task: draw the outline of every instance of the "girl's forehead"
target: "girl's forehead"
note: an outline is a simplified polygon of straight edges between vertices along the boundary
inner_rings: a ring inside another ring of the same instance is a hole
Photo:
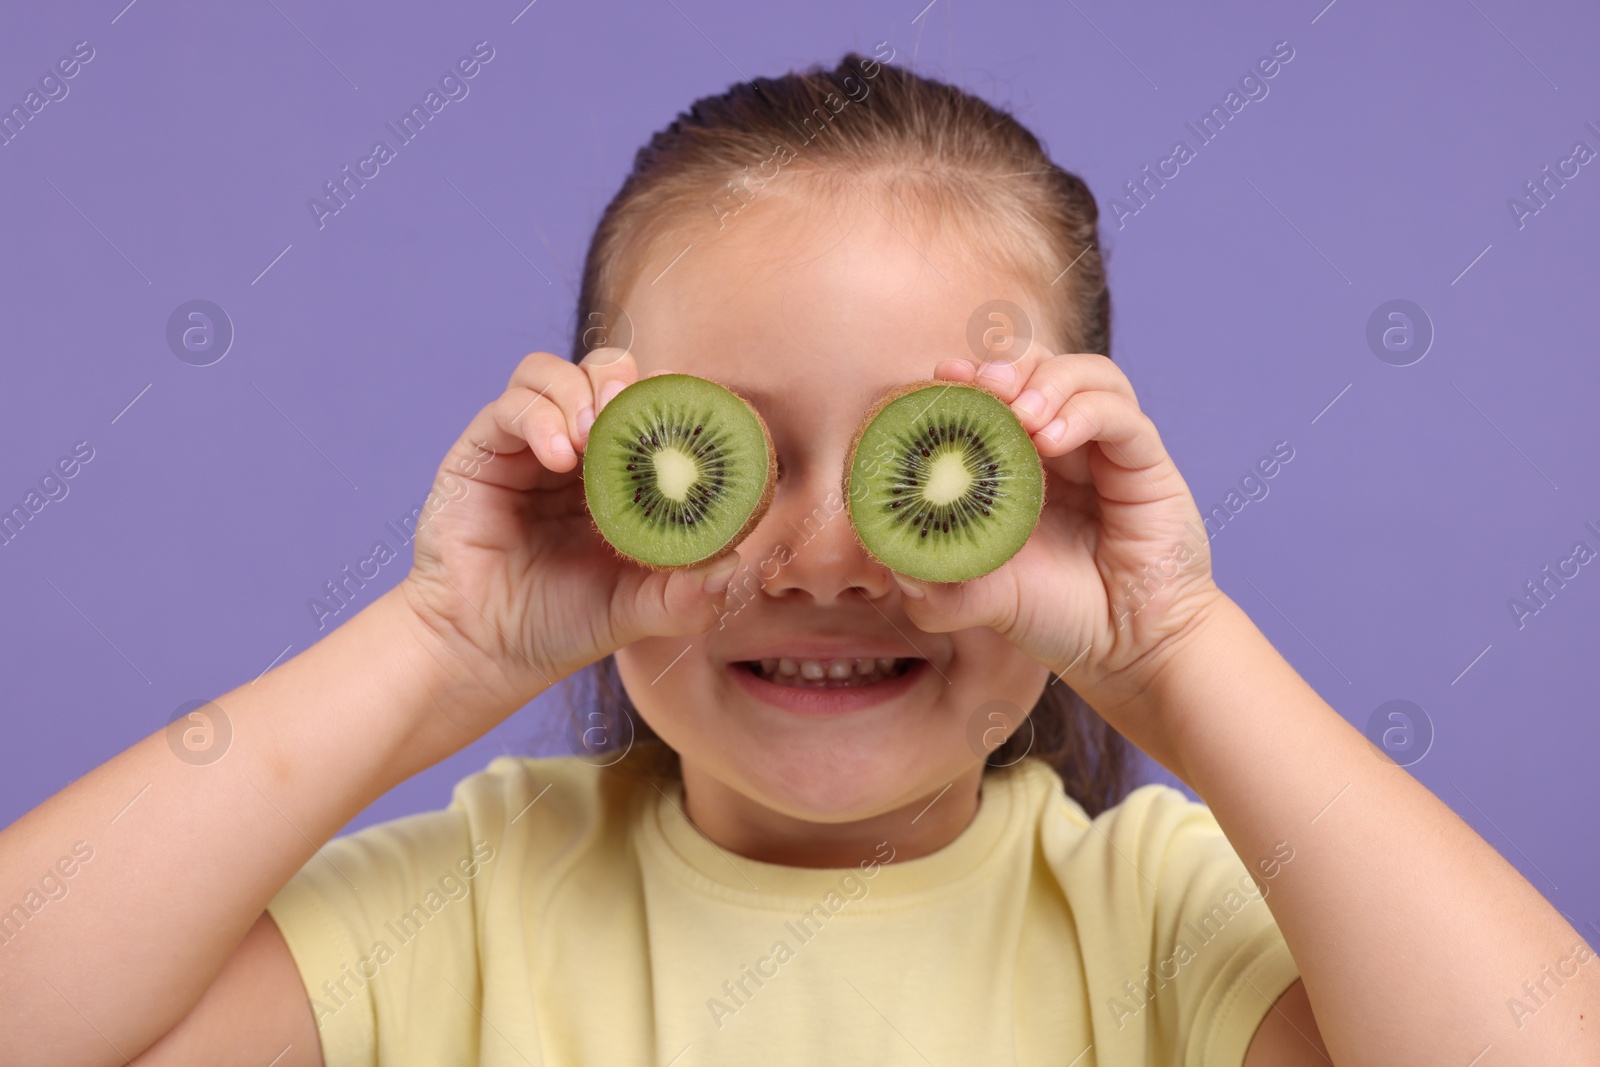
[[[1042,321],[1042,307],[1022,279],[993,269],[949,226],[936,233],[881,216],[870,204],[827,212],[746,211],[719,231],[687,231],[681,242],[664,241],[660,265],[645,264],[620,302],[634,324],[634,352],[643,375],[665,369],[698,374],[793,407],[831,397],[852,410],[894,384],[931,376],[940,359],[982,357],[982,340],[974,352],[974,318],[1001,300],[1017,305],[1035,323]]]

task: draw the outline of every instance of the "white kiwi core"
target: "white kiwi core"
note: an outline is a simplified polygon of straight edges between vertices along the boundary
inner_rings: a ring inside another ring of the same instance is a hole
[[[676,448],[668,447],[656,452],[653,456],[657,486],[662,495],[673,501],[684,501],[696,480],[697,465],[690,456]]]

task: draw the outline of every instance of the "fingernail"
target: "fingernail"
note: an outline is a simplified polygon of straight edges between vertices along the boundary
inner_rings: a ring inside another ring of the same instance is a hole
[[[549,448],[553,455],[575,455],[575,450],[568,436],[561,431],[551,436],[549,443]]]
[[[716,596],[726,591],[741,561],[737,554],[730,553],[711,567],[705,574],[702,588],[707,595]]]
[[[1065,419],[1058,417],[1052,421],[1039,431],[1039,435],[1054,443],[1059,443],[1064,437],[1067,431],[1067,423]]]
[[[1013,408],[1031,418],[1037,418],[1042,412],[1046,402],[1044,395],[1037,390],[1031,388],[1024,391],[1013,403]]]
[[[918,600],[925,598],[925,591],[918,585],[896,573],[893,576],[896,583],[907,598]]]
[[[585,407],[578,414],[576,418],[576,422],[579,432],[586,435],[595,420],[595,413],[593,407]]]
[[[601,409],[619,394],[625,386],[623,382],[616,379],[607,383],[602,389],[597,402],[597,408]]]
[[[1015,381],[1016,373],[1015,369],[1011,363],[1002,361],[994,361],[985,364],[980,372],[980,376],[988,378],[998,384],[1009,386]]]

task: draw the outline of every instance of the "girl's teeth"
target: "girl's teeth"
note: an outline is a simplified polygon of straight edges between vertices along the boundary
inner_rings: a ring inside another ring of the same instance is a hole
[[[885,681],[894,676],[898,660],[892,657],[832,659],[828,660],[810,659],[774,658],[768,657],[751,664],[759,675],[776,684],[806,688],[818,688],[841,685],[850,686],[870,685]]]

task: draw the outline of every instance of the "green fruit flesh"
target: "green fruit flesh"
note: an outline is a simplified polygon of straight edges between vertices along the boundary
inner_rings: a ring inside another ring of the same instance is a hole
[[[720,555],[751,523],[768,502],[772,459],[770,440],[758,415],[740,397],[712,382],[689,375],[671,374],[645,378],[627,387],[608,403],[592,425],[583,460],[584,498],[601,535],[620,553],[647,566],[663,568],[690,566]]]
[[[880,563],[906,576],[937,582],[960,582],[989,573],[1011,558],[1025,543],[1037,523],[1043,499],[1043,469],[1030,436],[1004,402],[979,388],[938,382],[889,400],[861,431],[846,478],[851,519],[861,543]]]

